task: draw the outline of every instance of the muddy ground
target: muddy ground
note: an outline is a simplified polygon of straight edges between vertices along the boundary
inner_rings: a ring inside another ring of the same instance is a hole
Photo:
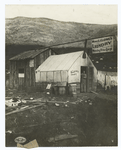
[[[16,147],[17,145],[14,140],[17,137],[21,136],[26,138],[25,144],[35,139],[36,139],[40,147],[47,147],[54,146],[52,147],[65,146],[117,146],[117,98],[116,93],[110,91],[108,92],[102,91],[98,91],[98,94],[90,93],[81,93],[76,99],[72,96],[62,96],[64,95],[54,96],[56,95],[49,96],[44,93],[37,92],[31,93],[22,92],[14,90],[6,90],[6,97],[14,97],[19,96],[23,99],[29,99],[25,101],[27,103],[23,103],[19,106],[13,107],[6,107],[6,114],[15,110],[19,110],[23,107],[28,106],[30,107],[42,104],[44,105],[26,110],[12,114],[6,115],[6,146],[9,147]],[[77,135],[77,137],[73,138],[49,142],[49,138],[64,134],[71,135]],[[37,101],[33,101],[28,98],[32,97]],[[70,103],[75,101],[77,103]],[[65,103],[58,103],[60,102],[67,102]],[[11,131],[11,133],[7,132],[7,131]]]

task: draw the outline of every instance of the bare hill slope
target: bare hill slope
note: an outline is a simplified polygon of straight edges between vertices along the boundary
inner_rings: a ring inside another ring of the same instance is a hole
[[[45,18],[31,18],[19,17],[15,17],[17,18],[6,19],[6,44],[9,45],[33,45],[48,46],[50,45],[63,43],[73,41],[80,40],[88,38],[98,37],[112,35],[116,35],[117,33],[117,25],[108,25],[88,24],[81,23],[67,22],[62,22]]]

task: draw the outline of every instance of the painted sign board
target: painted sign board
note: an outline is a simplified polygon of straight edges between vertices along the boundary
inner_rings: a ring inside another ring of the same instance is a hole
[[[98,53],[104,53],[109,52],[113,52],[113,38],[111,35],[110,37],[106,37],[94,39],[92,41],[92,52],[93,54]]]
[[[72,70],[71,73],[71,75],[77,75],[78,74],[78,70]]]
[[[18,76],[20,78],[24,78],[24,73],[19,73]]]

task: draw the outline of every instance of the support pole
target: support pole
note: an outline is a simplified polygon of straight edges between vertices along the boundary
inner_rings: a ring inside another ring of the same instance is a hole
[[[86,51],[87,39],[85,39],[85,44],[84,49],[83,58],[86,58]]]

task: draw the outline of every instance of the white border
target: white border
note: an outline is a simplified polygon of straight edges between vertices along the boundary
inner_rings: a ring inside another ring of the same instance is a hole
[[[1,106],[0,113],[1,122],[0,129],[0,147],[2,150],[5,149],[9,149],[13,150],[14,149],[19,149],[17,148],[6,148],[5,145],[5,105],[4,101],[5,97],[5,60],[5,4],[43,4],[70,4],[81,4],[86,5],[93,4],[114,4],[118,4],[118,41],[120,41],[121,39],[120,35],[121,19],[121,1],[119,0],[103,0],[99,1],[99,3],[95,0],[86,0],[82,1],[85,3],[80,2],[80,0],[61,0],[57,1],[53,0],[49,1],[49,0],[12,0],[5,0],[0,2],[0,28],[1,30],[0,35],[0,39],[1,43],[0,50],[2,55],[0,59],[0,68],[2,68],[1,71],[0,75],[1,79],[0,90],[1,93],[0,98],[1,103],[0,108]],[[121,149],[121,135],[120,137],[121,129],[120,131],[121,123],[121,111],[120,92],[120,90],[119,89],[118,105],[118,147],[81,147],[75,148],[78,149],[104,149]],[[118,64],[119,68],[118,73],[118,82],[119,88],[120,89],[121,77],[120,64],[121,66],[120,59],[121,54],[120,50],[121,46],[120,42],[118,42]],[[70,149],[75,149],[74,147],[67,148]],[[47,149],[45,148],[41,148],[41,147],[38,149]],[[64,148],[62,149],[68,149],[66,148],[68,147]],[[63,147],[60,147],[57,149],[61,148]],[[48,149],[52,149],[54,148],[50,148]]]

